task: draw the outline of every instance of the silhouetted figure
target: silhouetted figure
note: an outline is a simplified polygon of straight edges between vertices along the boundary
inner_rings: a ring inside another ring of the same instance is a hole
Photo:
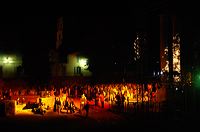
[[[121,99],[121,109],[123,113],[124,111],[124,107],[125,103],[124,105],[125,101],[125,96],[126,95],[122,94]]]
[[[56,112],[57,102],[56,98],[55,96],[54,107],[53,111]]]
[[[104,98],[103,91],[100,95],[100,97],[101,107],[104,108]]]
[[[69,103],[70,107],[70,113],[74,113],[75,111],[75,107],[74,100],[72,98],[70,101],[70,105]]]
[[[121,98],[119,93],[118,93],[115,98],[116,98],[117,110],[118,111],[119,111],[121,103]]]
[[[85,118],[87,118],[89,113],[89,101],[87,101],[87,102],[84,107],[84,108],[86,112]]]
[[[98,106],[99,99],[99,95],[100,94],[96,93],[95,100],[95,106]]]
[[[60,114],[61,108],[61,104],[60,97],[57,101],[57,109],[56,107],[58,114]]]
[[[69,108],[69,104],[70,104],[68,99],[67,97],[64,103],[64,108],[67,112],[68,113]]]

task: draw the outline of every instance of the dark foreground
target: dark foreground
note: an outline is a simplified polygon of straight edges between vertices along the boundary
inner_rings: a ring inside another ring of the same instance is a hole
[[[21,132],[23,131],[27,132],[32,131],[36,132],[41,131],[45,132],[54,131],[54,132],[61,131],[69,132],[72,131],[99,131],[103,132],[108,131],[136,131],[167,131],[194,130],[199,128],[199,116],[191,115],[178,115],[172,116],[168,114],[164,113],[153,113],[143,114],[139,113],[135,114],[121,114],[105,111],[98,110],[92,109],[88,118],[86,118],[78,113],[72,114],[59,114],[39,115],[18,115],[6,117],[0,117],[0,125],[2,130],[7,131],[17,131]]]

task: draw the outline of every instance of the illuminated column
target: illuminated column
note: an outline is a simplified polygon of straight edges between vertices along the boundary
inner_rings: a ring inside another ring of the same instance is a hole
[[[181,69],[180,54],[180,38],[179,34],[175,34],[177,35],[173,36],[172,48],[173,60],[173,74],[174,72],[173,76],[174,82],[180,82],[181,80]]]
[[[168,79],[171,79],[172,82],[177,82],[181,81],[181,68],[180,51],[180,37],[176,30],[176,17],[169,17],[169,23],[164,24],[166,19],[165,18],[164,16],[160,16],[160,65],[162,72],[167,74],[168,76],[169,74]],[[172,31],[169,30],[165,31],[165,26],[169,28],[172,28]],[[169,34],[171,34],[168,39],[167,36],[165,34],[165,32]],[[165,75],[164,81],[165,80],[167,79]],[[169,39],[168,41],[166,40]],[[165,44],[166,42],[166,46]]]
[[[182,102],[176,102],[177,100],[175,99],[179,98],[177,94],[176,95],[176,90],[174,86],[178,86],[182,80],[181,79],[181,54],[180,43],[181,45],[180,37],[177,31],[176,26],[177,22],[176,21],[176,16],[161,16],[160,19],[160,35],[161,33],[160,40],[160,53],[161,69],[163,73],[167,76],[163,76],[163,81],[164,79],[166,83],[165,87],[166,99],[168,107],[168,111],[173,112],[176,108],[176,104]]]

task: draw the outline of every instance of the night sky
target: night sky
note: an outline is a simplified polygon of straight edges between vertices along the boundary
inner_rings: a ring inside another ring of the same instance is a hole
[[[149,55],[147,59],[149,62],[154,61],[154,63],[149,63],[149,65],[153,67],[155,63],[159,58],[159,14],[174,15],[174,14],[178,16],[178,22],[177,27],[184,37],[183,42],[193,44],[191,43],[198,42],[197,38],[200,36],[199,29],[198,18],[195,17],[196,10],[186,12],[184,7],[182,6],[177,7],[177,3],[173,4],[168,0],[151,2],[144,0],[131,5],[126,3],[127,8],[123,7],[126,10],[120,14],[110,15],[71,15],[73,16],[64,15],[64,39],[60,50],[66,53],[70,51],[81,51],[85,53],[93,60],[99,60],[93,65],[99,66],[99,70],[103,67],[110,67],[110,70],[116,61],[123,65],[129,63],[131,52],[130,48],[136,36],[136,32],[146,32],[147,36],[148,44],[146,48]],[[48,61],[47,57],[49,49],[54,48],[56,43],[56,21],[57,15],[35,16],[26,16],[18,16],[2,17],[0,24],[1,44],[1,50],[16,50],[22,52],[24,57],[25,66],[31,74],[37,74],[32,68],[44,70]],[[188,53],[192,52],[187,50],[189,45],[184,44],[184,48]],[[120,8],[115,7],[114,11],[120,12]],[[38,63],[41,64],[39,69]]]

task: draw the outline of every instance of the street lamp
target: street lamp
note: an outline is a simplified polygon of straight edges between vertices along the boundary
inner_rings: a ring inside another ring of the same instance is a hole
[[[80,60],[79,58],[79,66],[84,69],[87,69],[88,67],[87,61],[89,61],[85,58],[81,58]]]
[[[8,64],[13,63],[13,61],[11,57],[5,57],[4,56],[3,61],[4,64]]]

